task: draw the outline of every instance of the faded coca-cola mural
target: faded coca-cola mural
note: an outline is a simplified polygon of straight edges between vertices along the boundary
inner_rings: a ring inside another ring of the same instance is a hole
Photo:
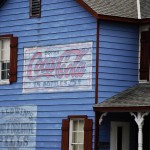
[[[24,51],[24,63],[23,84],[23,91],[24,93],[33,92],[57,92],[62,91],[83,90],[90,90],[92,87],[92,42],[88,42],[84,43],[79,43],[63,45],[48,46],[44,47],[25,48]]]

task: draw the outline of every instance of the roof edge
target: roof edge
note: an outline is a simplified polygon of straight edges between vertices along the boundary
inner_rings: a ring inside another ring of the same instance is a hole
[[[147,19],[143,19],[139,20],[140,22],[140,24],[150,23],[150,18],[145,18]]]
[[[78,3],[86,10],[94,17],[97,19],[102,20],[116,21],[121,22],[135,23],[138,24],[150,23],[150,18],[144,19],[127,18],[124,17],[112,16],[99,14],[96,12],[88,5],[82,0],[76,0],[77,4]]]
[[[115,16],[103,15],[99,14],[96,12],[88,5],[82,0],[76,0],[77,4],[78,3],[86,10],[94,17],[97,19],[102,20],[100,19],[105,20],[115,21],[122,22],[137,23],[139,23],[139,20],[137,19],[131,18],[127,18]]]
[[[77,4],[78,3],[85,9],[93,16],[98,19],[98,14],[88,5],[82,0],[76,0]]]
[[[129,18],[121,17],[115,16],[111,16],[98,14],[98,19],[100,20],[104,20],[115,21],[122,22],[135,23],[139,23],[140,20],[139,19]]]
[[[150,106],[135,106],[129,107],[131,106],[123,107],[98,107],[94,106],[93,108],[95,112],[141,112],[150,111]]]

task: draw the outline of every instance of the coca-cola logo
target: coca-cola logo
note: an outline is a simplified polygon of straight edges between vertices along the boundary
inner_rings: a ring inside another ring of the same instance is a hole
[[[92,88],[92,49],[93,43],[91,42],[86,42],[84,43],[76,43],[60,45],[53,45],[49,46],[37,47],[25,48],[24,51],[24,60],[23,81],[23,93],[50,92],[58,92],[65,91],[70,92],[68,91],[91,90]]]
[[[29,65],[27,67],[27,76],[30,81],[35,81],[39,79],[40,78],[45,77],[49,79],[54,78],[60,79],[65,78],[79,78],[83,77],[86,71],[86,61],[83,59],[86,54],[87,56],[87,54],[89,50],[88,48],[81,48],[83,49],[66,50],[62,52],[58,55],[56,57],[52,56],[47,57],[43,56],[44,54],[44,53],[40,51],[40,52],[38,51],[33,54],[29,61]]]

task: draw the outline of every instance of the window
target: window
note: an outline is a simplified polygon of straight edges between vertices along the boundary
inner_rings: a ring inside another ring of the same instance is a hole
[[[87,116],[68,116],[68,119],[64,119],[62,122],[62,150],[92,150],[92,119],[88,119]]]
[[[17,68],[17,51],[18,39],[17,37],[13,37],[13,35],[4,35],[2,36],[1,34],[0,39],[0,84],[7,84],[12,82],[16,82]]]
[[[1,39],[0,42],[0,71],[1,69],[0,75],[0,79],[3,80],[8,80],[9,78],[10,64],[10,39],[8,38],[3,38],[5,39]]]
[[[149,31],[145,31],[141,32],[141,43],[140,58],[140,80],[145,80],[149,81],[150,79],[150,29]]]
[[[82,119],[79,118],[77,119],[71,119],[70,122],[70,127],[69,138],[70,136],[69,141],[69,150],[83,150],[84,146],[84,119],[80,118]]]
[[[40,17],[41,15],[41,0],[30,0],[30,17]]]

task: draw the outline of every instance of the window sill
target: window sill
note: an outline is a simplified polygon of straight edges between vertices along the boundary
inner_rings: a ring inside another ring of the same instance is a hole
[[[0,80],[0,85],[10,84],[9,80]]]

